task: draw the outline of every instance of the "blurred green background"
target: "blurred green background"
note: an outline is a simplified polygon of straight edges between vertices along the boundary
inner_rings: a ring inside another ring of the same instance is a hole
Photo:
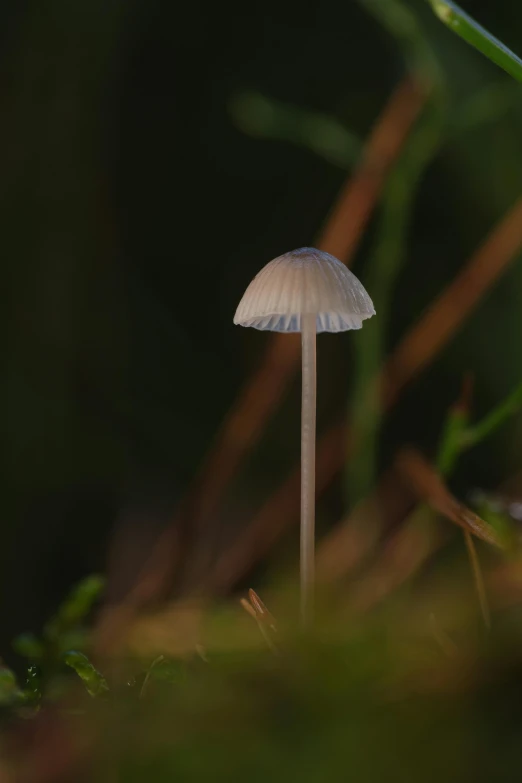
[[[520,194],[522,167],[522,87],[444,27],[423,0],[383,3],[329,0],[318,3],[174,3],[161,0],[23,0],[3,3],[0,12],[1,49],[0,210],[6,317],[1,411],[7,458],[2,472],[1,647],[17,633],[39,626],[75,579],[106,568],[114,531],[132,530],[144,550],[171,518],[248,373],[259,364],[268,336],[232,326],[233,313],[246,285],[264,263],[289,249],[313,244],[383,105],[408,68],[437,79],[436,97],[428,105],[418,173],[413,178],[405,241],[382,289],[387,263],[375,266],[375,250],[383,238],[382,213],[377,209],[352,267],[382,306],[380,353],[387,354],[427,305],[446,286]],[[431,366],[409,388],[383,424],[378,440],[377,473],[401,445],[410,442],[433,454],[449,404],[457,398],[465,371],[475,375],[473,413],[477,418],[499,403],[522,379],[522,265],[514,262]],[[298,377],[231,489],[220,523],[241,525],[298,461]],[[357,416],[357,384],[368,333],[326,336],[319,341],[319,427],[321,431],[350,406]],[[521,466],[522,415],[462,460],[452,484],[464,499],[475,486],[491,491]],[[514,50],[522,54],[522,6],[510,0],[466,0],[465,9]],[[322,527],[335,523],[359,491],[341,474],[319,503]]]

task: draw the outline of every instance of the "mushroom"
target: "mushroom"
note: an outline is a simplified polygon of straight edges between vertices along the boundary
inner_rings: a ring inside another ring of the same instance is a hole
[[[234,316],[234,323],[243,326],[279,332],[301,332],[302,350],[301,470],[301,529],[300,550],[301,618],[304,625],[308,624],[312,614],[314,584],[315,538],[315,462],[316,440],[316,333],[342,331],[361,328],[363,320],[375,314],[373,303],[360,281],[344,264],[328,253],[312,248],[305,247],[289,252],[274,259],[261,270],[246,289]]]

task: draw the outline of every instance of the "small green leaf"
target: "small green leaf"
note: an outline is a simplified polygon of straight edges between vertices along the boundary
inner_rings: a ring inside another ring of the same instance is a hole
[[[98,575],[91,575],[83,580],[73,589],[65,603],[61,607],[58,614],[62,622],[69,625],[77,623],[84,618],[100,595],[105,583],[103,577]]]
[[[350,169],[358,161],[362,148],[362,143],[359,137],[340,122],[335,117],[305,109],[268,98],[257,92],[249,91],[240,93],[233,98],[230,107],[230,111],[237,126],[244,132],[255,137],[286,141],[310,150],[334,165],[344,169]]]
[[[37,666],[32,665],[28,668],[25,687],[23,691],[23,696],[26,703],[38,705],[42,698],[41,685],[41,674]]]
[[[21,692],[18,686],[14,673],[6,667],[0,665],[0,705],[9,705],[20,698]]]
[[[45,629],[44,634],[47,639],[56,639],[67,630],[81,622],[91,609],[104,587],[104,578],[98,575],[91,575],[75,586],[66,600],[59,609],[55,617],[50,620]]]
[[[76,672],[83,682],[89,694],[94,697],[103,695],[109,691],[107,683],[102,674],[95,668],[84,654],[76,651],[68,651],[64,656],[64,662]]]
[[[161,660],[157,659],[153,667],[150,668],[148,673],[153,679],[170,683],[171,684],[178,684],[186,679],[186,666],[185,661],[173,659],[166,659],[162,656],[160,656]]]
[[[36,661],[42,658],[44,651],[42,643],[31,633],[24,633],[15,638],[12,645],[15,652],[29,660]]]
[[[445,25],[516,79],[522,83],[522,60],[499,40],[492,35],[451,0],[429,0],[434,12]]]

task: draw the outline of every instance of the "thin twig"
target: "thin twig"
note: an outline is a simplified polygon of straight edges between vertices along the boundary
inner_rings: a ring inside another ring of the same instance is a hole
[[[383,371],[374,382],[380,385],[382,403],[385,410],[392,408],[405,386],[431,362],[469,315],[487,290],[516,258],[522,247],[522,198],[492,231],[461,272],[406,335],[386,363]],[[285,529],[295,523],[299,507],[299,473],[294,471],[262,508],[231,550],[223,555],[217,565],[213,579],[217,585],[232,585],[266,554]],[[349,433],[345,424],[337,422],[318,442],[317,467],[317,493],[320,494],[342,467],[349,451],[352,455],[358,445],[348,438]]]
[[[183,506],[192,510],[193,522],[200,527],[212,516],[244,456],[259,437],[267,421],[275,409],[297,366],[299,357],[299,337],[295,335],[275,335],[271,341],[261,365],[250,379],[223,425]],[[424,103],[425,97],[418,85],[408,76],[398,85],[377,121],[366,145],[360,165],[342,190],[318,241],[320,248],[336,256],[348,264],[353,256],[376,203],[389,169],[401,150]],[[169,565],[163,565],[158,569],[156,559],[168,550],[169,532],[160,536],[122,612],[109,611],[110,617],[102,615],[101,648],[105,648],[104,637],[117,637],[138,609],[146,602],[150,591],[141,589],[140,584],[154,582],[160,590],[169,581]],[[115,634],[109,627],[116,613],[118,630]],[[177,516],[176,525],[187,511]]]
[[[444,630],[439,625],[434,613],[430,613],[430,626],[433,636],[442,650],[448,658],[454,658],[458,653],[458,647]]]
[[[362,613],[367,611],[382,601],[391,593],[421,570],[425,563],[439,550],[446,540],[444,532],[434,523],[432,511],[424,505],[419,505],[408,517],[406,521],[391,537],[379,552],[378,556],[366,574],[354,586],[349,601],[350,606],[356,611]]]
[[[408,76],[398,85],[377,121],[366,145],[360,165],[342,190],[317,242],[319,248],[332,254],[348,265],[351,261],[380,194],[384,182],[390,168],[398,156],[425,101],[425,94]],[[249,380],[225,421],[203,466],[197,483],[199,500],[196,515],[201,519],[208,519],[217,506],[243,458],[259,437],[266,423],[276,408],[298,364],[300,353],[300,336],[274,335],[260,366]]]
[[[157,664],[161,663],[164,659],[164,655],[160,655],[154,659],[147,671],[140,691],[140,698],[144,697],[146,690],[152,671]]]
[[[379,197],[388,172],[399,155],[422,108],[426,98],[418,84],[408,76],[397,86],[383,112],[378,119],[367,141],[360,165],[341,191],[336,204],[329,216],[319,241],[319,248],[330,253],[348,264],[354,256],[363,233]]]
[[[266,503],[235,542],[223,552],[210,572],[207,585],[212,591],[225,593],[242,577],[247,573],[253,563],[264,557],[282,534],[295,521],[299,511],[300,485],[300,472],[298,466],[274,495]],[[342,458],[345,437],[343,428],[333,428],[319,443],[317,453],[316,480],[316,491],[320,494],[329,482],[334,471],[334,467]]]
[[[245,598],[240,599],[240,603],[247,612],[256,622],[260,632],[269,649],[276,655],[278,652],[277,648],[271,637],[271,633],[277,631],[274,619],[258,595],[253,589],[249,589],[249,598],[248,602]]]
[[[407,242],[414,208],[423,176],[436,155],[441,143],[446,116],[445,103],[432,98],[427,104],[411,134],[409,142],[393,169],[384,188],[377,222],[374,242],[365,266],[365,276],[378,315],[362,331],[354,342],[354,371],[349,413],[354,438],[359,445],[358,458],[347,463],[347,486],[351,500],[358,500],[369,493],[377,475],[377,448],[382,416],[382,408],[378,384],[372,383],[383,364],[396,284],[407,257]]]
[[[414,500],[412,495],[400,479],[396,471],[391,468],[380,480],[376,489],[365,499],[356,505],[347,518],[336,525],[318,544],[316,568],[318,580],[324,583],[331,583],[351,573],[371,555],[385,530],[399,523],[409,511]]]
[[[413,487],[418,494],[420,499],[426,502],[436,510],[467,532],[472,534],[492,545],[499,547],[503,545],[497,534],[486,522],[455,498],[449,491],[440,476],[429,462],[416,450],[411,448],[401,450],[396,459],[396,465],[401,474],[410,480]]]
[[[482,572],[479,559],[473,539],[471,535],[468,531],[464,531],[464,536],[469,557],[472,568],[474,578],[474,582],[481,612],[486,629],[490,631],[491,623],[490,610]]]
[[[522,197],[495,227],[464,268],[444,291],[429,307],[417,323],[407,334],[387,361],[381,378],[383,405],[389,409],[396,401],[403,388],[428,365],[447,343],[470,314],[485,293],[494,285],[501,275],[520,253],[522,246]]]

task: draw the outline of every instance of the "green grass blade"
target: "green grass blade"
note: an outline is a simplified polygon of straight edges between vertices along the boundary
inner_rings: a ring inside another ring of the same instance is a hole
[[[499,40],[493,36],[457,5],[450,0],[429,0],[434,11],[441,21],[458,35],[516,79],[522,83],[522,60]]]
[[[0,706],[9,705],[16,701],[20,696],[20,691],[14,673],[8,668],[0,664]]]
[[[439,149],[445,117],[444,106],[438,101],[432,101],[423,112],[399,160],[390,174],[383,193],[380,213],[377,219],[376,240],[367,263],[365,276],[378,316],[367,324],[354,342],[354,380],[350,404],[351,435],[358,448],[357,460],[349,460],[347,467],[347,485],[350,501],[356,503],[369,493],[377,474],[378,439],[382,415],[379,385],[376,381],[386,348],[386,336],[395,286],[407,257],[407,243],[416,197],[426,171]]]
[[[75,671],[83,682],[88,693],[93,697],[105,695],[109,690],[106,680],[103,676],[92,664],[84,654],[76,651],[68,651],[64,656],[64,663]]]
[[[462,443],[463,435],[466,430],[468,415],[467,411],[461,404],[456,404],[450,410],[444,426],[437,454],[436,463],[436,467],[439,473],[444,477],[450,476],[454,469],[462,450]]]
[[[362,149],[362,141],[356,134],[347,128],[333,116],[304,109],[266,97],[255,91],[245,91],[236,95],[231,101],[230,108],[233,119],[240,130],[254,137],[286,141],[310,150],[319,155],[330,163],[346,170],[350,170],[358,160]]]
[[[86,617],[99,597],[104,587],[104,578],[98,575],[92,575],[87,577],[74,587],[70,594],[58,610],[57,614],[47,623],[44,633],[47,640],[57,640],[71,628],[81,623]]]
[[[497,407],[484,417],[481,421],[470,427],[463,433],[462,442],[462,448],[470,448],[486,438],[495,431],[522,408],[522,382]]]

